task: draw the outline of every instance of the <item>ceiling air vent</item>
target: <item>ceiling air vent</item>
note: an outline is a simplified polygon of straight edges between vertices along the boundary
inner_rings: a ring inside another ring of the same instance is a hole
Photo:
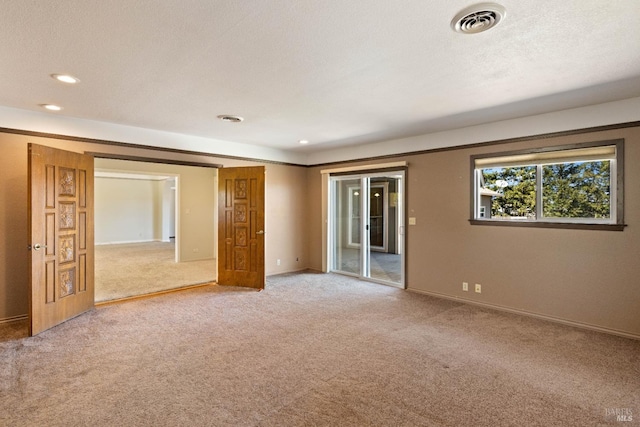
[[[236,123],[241,122],[245,119],[239,116],[229,115],[218,115],[217,118],[223,121],[227,122],[231,122]]]
[[[506,15],[506,9],[500,5],[493,3],[480,3],[464,9],[457,14],[451,22],[451,27],[457,32],[465,34],[473,34],[482,32],[491,29],[500,23]]]

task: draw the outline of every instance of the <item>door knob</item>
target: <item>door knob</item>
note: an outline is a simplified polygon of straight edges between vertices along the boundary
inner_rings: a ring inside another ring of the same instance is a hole
[[[42,245],[38,243],[37,243],[33,245],[33,249],[36,250],[40,250],[42,248],[47,248],[47,246],[46,245]]]
[[[262,230],[256,232],[257,235],[262,235],[266,233]]]

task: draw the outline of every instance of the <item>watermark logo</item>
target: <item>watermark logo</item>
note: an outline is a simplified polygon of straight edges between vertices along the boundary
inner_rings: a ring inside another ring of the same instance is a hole
[[[607,419],[614,420],[618,422],[633,422],[634,418],[634,414],[632,408],[605,408],[605,416]]]

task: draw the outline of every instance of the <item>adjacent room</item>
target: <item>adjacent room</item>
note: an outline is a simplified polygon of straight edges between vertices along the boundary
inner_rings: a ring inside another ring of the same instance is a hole
[[[101,158],[95,160],[95,302],[104,302],[150,294],[196,285],[214,282],[216,273],[215,246],[203,236],[215,241],[216,176],[214,168],[196,167]],[[179,189],[184,180],[188,187],[184,189],[185,197],[197,197],[202,203],[186,210],[181,216],[179,210]],[[182,245],[192,248],[190,254],[183,254]],[[198,229],[198,241],[194,241],[194,235],[189,230]],[[177,232],[185,228],[185,238]],[[201,252],[200,243],[205,243]],[[194,186],[196,180],[200,185]]]

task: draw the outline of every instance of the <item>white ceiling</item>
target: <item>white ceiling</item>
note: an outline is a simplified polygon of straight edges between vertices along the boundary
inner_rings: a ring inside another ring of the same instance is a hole
[[[632,22],[640,13],[639,0],[502,0],[508,15],[497,28],[473,36],[453,32],[449,21],[462,9],[476,2],[456,0],[135,0],[1,0],[0,7],[0,106],[42,112],[41,103],[54,103],[65,107],[60,113],[45,113],[237,143],[251,157],[251,147],[309,152],[384,141],[626,99],[640,97],[640,27]],[[71,73],[82,80],[77,86],[62,85],[48,76],[53,73]],[[215,119],[220,114],[238,114],[246,120],[235,125]],[[301,138],[311,141],[305,147],[297,143]]]

